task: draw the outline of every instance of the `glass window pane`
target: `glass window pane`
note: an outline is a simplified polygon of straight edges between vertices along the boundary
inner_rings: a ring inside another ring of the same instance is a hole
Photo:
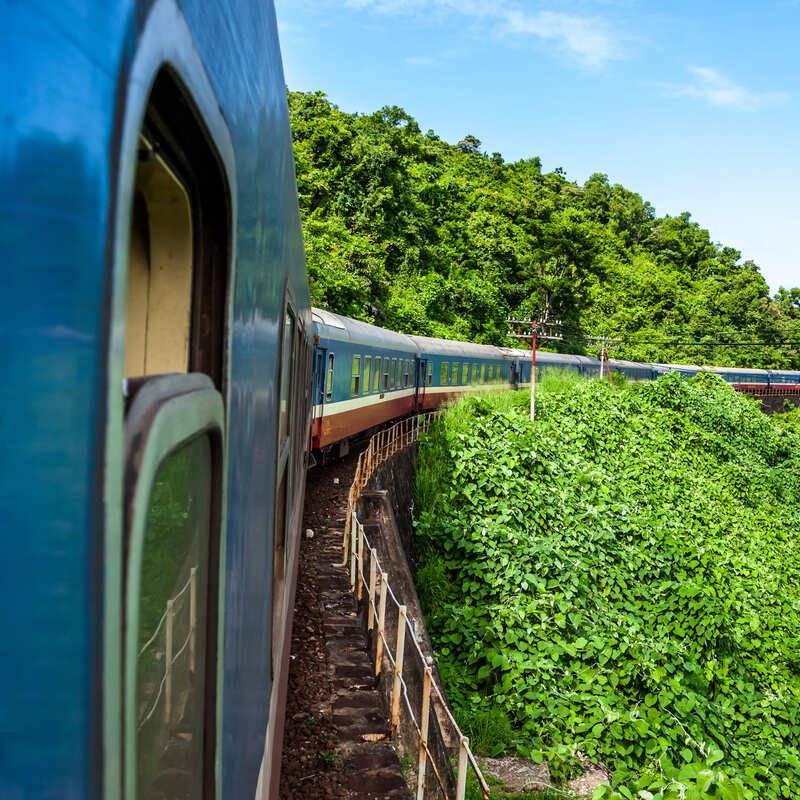
[[[279,434],[279,440],[281,444],[288,435],[289,429],[289,411],[290,381],[293,346],[294,320],[289,312],[285,317],[282,353],[280,384]]]
[[[351,395],[356,395],[360,393],[361,367],[361,355],[355,355],[352,360],[351,385]]]
[[[442,362],[440,366],[440,385],[446,385],[448,382],[448,370],[449,366],[448,362]]]
[[[373,383],[372,392],[378,392],[380,388],[381,366],[381,360],[380,356],[375,356],[374,363],[374,370]]]
[[[139,581],[139,618],[136,691],[137,800],[203,796],[203,747],[205,691],[207,581],[212,475],[211,449],[208,437],[200,436],[168,457],[158,470],[150,498]]]
[[[386,392],[389,386],[389,369],[390,361],[388,357],[383,357],[383,391]]]
[[[427,384],[428,386],[432,385],[433,373],[433,365],[432,361],[428,361],[427,366]]]
[[[372,366],[372,360],[371,356],[365,356],[364,363],[363,388],[364,395],[365,394],[369,393],[370,389],[371,376],[372,372],[371,368]]]
[[[461,383],[466,385],[469,380],[469,364],[465,362],[462,366],[462,372]]]
[[[333,395],[334,373],[334,354],[329,354],[328,359],[328,366],[326,378],[326,386],[325,391],[326,399],[331,400]]]
[[[486,381],[486,364],[482,364],[480,370],[480,383],[485,385]]]

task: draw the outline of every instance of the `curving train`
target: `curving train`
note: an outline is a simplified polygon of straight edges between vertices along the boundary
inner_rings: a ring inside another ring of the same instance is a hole
[[[530,351],[401,334],[322,310],[313,309],[314,357],[314,397],[311,444],[323,456],[345,452],[352,438],[400,416],[434,408],[455,397],[501,389],[523,388],[530,385],[532,365]],[[767,386],[800,384],[800,372],[645,363],[608,359],[608,370],[634,381],[653,380],[669,372],[677,372],[689,377],[702,370],[716,373],[729,383]],[[537,374],[546,369],[564,369],[588,376],[600,375],[600,360],[585,356],[538,351],[537,356]]]

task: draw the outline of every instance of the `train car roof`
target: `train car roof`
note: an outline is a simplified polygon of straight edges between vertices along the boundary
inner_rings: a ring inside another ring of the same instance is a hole
[[[613,366],[620,366],[628,368],[645,368],[652,369],[653,365],[646,362],[635,362],[627,360],[610,358],[609,363]]]
[[[322,309],[312,308],[312,315],[315,334],[334,341],[344,341],[368,347],[379,347],[418,354],[419,349],[413,338],[405,334],[396,333],[372,324],[349,318]]]
[[[711,367],[706,367],[700,368],[704,371],[719,373],[732,372],[744,374],[764,375],[770,373],[770,370],[752,368],[726,367],[715,366]]]
[[[596,363],[595,360],[572,354],[566,354],[542,350],[537,350],[537,363],[542,364],[565,364]],[[529,349],[511,348],[502,348],[503,352],[509,357],[517,359],[531,360],[531,352]]]
[[[463,358],[475,357],[480,358],[501,358],[503,354],[500,348],[490,345],[469,343],[431,337],[414,335],[409,337],[414,340],[422,352],[437,355],[446,355]]]

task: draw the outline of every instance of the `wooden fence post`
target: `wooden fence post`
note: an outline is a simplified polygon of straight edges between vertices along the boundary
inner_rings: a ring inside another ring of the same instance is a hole
[[[354,511],[351,517],[350,544],[350,579],[351,591],[355,591],[356,581],[357,537],[358,522]]]
[[[368,603],[368,631],[372,631],[374,627],[375,613],[375,609],[374,605],[377,574],[377,552],[375,548],[371,548],[370,553],[370,570],[369,574]]]
[[[467,763],[468,763],[467,753],[467,749],[469,742],[468,738],[462,735],[460,741],[457,781],[456,796],[456,800],[464,800],[466,789]]]
[[[385,631],[385,616],[387,595],[388,577],[388,573],[382,571],[379,600],[378,619],[378,634],[376,648],[376,654],[375,673],[376,677],[380,675],[382,671],[383,649],[383,638]]]
[[[363,558],[364,552],[364,540],[365,536],[363,524],[358,523],[358,550],[357,583],[358,587],[357,594],[357,601],[360,603],[363,597],[364,575],[364,562]]]
[[[425,776],[427,761],[427,749],[429,725],[430,706],[432,671],[430,666],[426,666],[424,671],[420,731],[420,742],[418,762],[417,789],[416,800],[424,800]]]
[[[165,697],[164,720],[168,725],[171,721],[172,689],[172,665],[174,645],[173,635],[174,621],[174,599],[168,599],[166,606],[165,645]]]
[[[191,568],[190,575],[189,600],[190,606],[190,618],[189,622],[190,626],[189,653],[189,669],[193,674],[195,670],[196,654],[197,607],[197,566]]]
[[[399,721],[399,715],[402,685],[402,676],[404,656],[407,609],[404,604],[399,607],[395,660],[395,670],[393,690],[392,695],[391,712],[390,735],[394,737]]]

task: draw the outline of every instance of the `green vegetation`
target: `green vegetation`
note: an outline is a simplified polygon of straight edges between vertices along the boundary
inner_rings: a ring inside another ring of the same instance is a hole
[[[782,290],[772,299],[756,264],[741,261],[736,249],[715,244],[687,212],[675,217],[656,217],[653,207],[634,192],[596,173],[582,186],[568,180],[562,170],[543,174],[539,158],[505,164],[500,154],[483,155],[478,139],[469,136],[455,146],[442,141],[431,131],[423,134],[415,120],[399,107],[387,107],[368,115],[347,114],[330,103],[322,93],[289,93],[289,100],[312,299],[316,305],[404,332],[499,344],[504,342],[507,317],[537,314],[547,300],[566,326],[568,351],[582,352],[586,333],[614,332],[626,339],[615,353],[632,359],[772,367],[800,367],[800,350],[783,347],[751,348],[665,344],[665,339],[714,342],[800,340],[800,289]]]
[[[417,479],[417,534],[422,576],[433,580],[420,588],[443,679],[464,728],[470,729],[498,708],[512,721],[511,745],[537,760],[547,758],[553,775],[563,779],[576,769],[576,751],[613,769],[618,786],[599,795],[606,798],[790,798],[800,793],[800,432],[761,414],[753,400],[736,393],[713,375],[703,374],[688,382],[673,374],[653,383],[613,386],[597,381],[544,380],[537,394],[537,422],[529,422],[527,393],[466,400],[448,411],[421,445]]]

